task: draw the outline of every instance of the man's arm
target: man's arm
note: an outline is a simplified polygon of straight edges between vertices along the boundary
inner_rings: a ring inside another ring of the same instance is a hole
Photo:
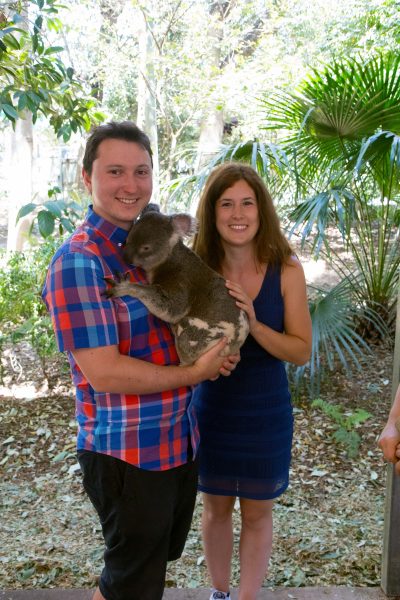
[[[228,375],[236,365],[237,357],[222,357],[221,353],[228,340],[224,339],[218,342],[192,365],[186,366],[162,366],[138,359],[120,354],[119,350],[117,345],[78,349],[71,351],[79,367],[90,384],[98,392],[103,392],[125,394],[145,394],[162,392],[184,386],[197,384],[204,380],[216,378],[219,374]]]
[[[400,386],[399,384],[392,407],[389,414],[387,422],[378,440],[378,444],[382,451],[386,460],[395,464],[396,473],[400,475],[400,432],[396,426],[396,422],[400,419]]]

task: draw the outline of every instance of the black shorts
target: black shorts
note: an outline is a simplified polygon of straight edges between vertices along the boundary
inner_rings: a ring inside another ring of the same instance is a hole
[[[164,590],[167,561],[176,559],[181,556],[190,526],[195,502],[197,483],[197,463],[192,461],[179,467],[164,471],[149,471],[141,469],[108,455],[86,451],[78,451],[78,458],[83,475],[83,485],[100,518],[106,548],[104,554],[104,565],[99,584],[100,591],[107,600],[161,600]]]

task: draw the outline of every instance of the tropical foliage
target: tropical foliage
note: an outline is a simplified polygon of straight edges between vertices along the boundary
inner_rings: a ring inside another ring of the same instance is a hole
[[[396,53],[377,55],[365,61],[358,59],[338,60],[320,70],[314,70],[295,93],[280,92],[263,100],[263,106],[267,113],[267,128],[284,132],[281,142],[291,165],[293,175],[295,207],[288,216],[292,223],[291,232],[301,232],[303,244],[310,243],[317,256],[322,248],[340,273],[341,282],[337,288],[319,294],[312,304],[314,341],[311,369],[318,369],[322,350],[330,367],[332,349],[345,365],[347,356],[357,363],[357,353],[365,346],[359,334],[366,340],[374,332],[382,335],[393,320],[399,279],[400,257],[400,198],[399,194],[400,140],[400,59]],[[341,249],[348,253],[344,260],[334,248],[327,233],[332,228],[340,233]]]
[[[400,262],[400,178],[400,58],[398,53],[377,56],[367,60],[339,60],[319,71],[313,71],[296,93],[280,93],[264,100],[263,104],[268,116],[268,128],[286,130],[281,144],[289,157],[295,173],[295,196],[297,204],[290,217],[294,222],[293,231],[301,230],[303,242],[313,238],[312,244],[317,254],[323,244],[328,254],[333,252],[326,233],[329,226],[339,230],[344,249],[350,252],[351,260],[341,264],[344,273],[351,277],[352,288],[359,302],[377,311],[388,321],[396,297]]]
[[[46,37],[49,32],[59,33],[62,25],[57,15],[62,6],[55,0],[30,0],[23,3],[10,3],[2,6],[0,16],[0,114],[14,125],[18,118],[24,117],[26,111],[30,111],[34,124],[40,115],[46,116],[58,137],[68,142],[73,132],[89,130],[91,123],[104,119],[102,113],[97,111],[94,98],[89,97],[76,77],[71,67],[66,67],[60,57],[63,47],[49,44]]]
[[[333,369],[337,358],[348,370],[351,365],[361,368],[362,360],[368,352],[370,340],[385,336],[395,317],[395,305],[399,281],[400,255],[400,58],[396,52],[373,56],[364,61],[358,58],[333,60],[330,65],[312,70],[294,92],[280,90],[261,99],[266,138],[274,132],[280,143],[271,144],[258,141],[225,146],[201,172],[176,185],[173,197],[185,190],[187,203],[194,202],[210,169],[216,164],[228,160],[241,160],[252,164],[265,179],[273,194],[290,235],[300,236],[302,247],[307,246],[317,258],[321,253],[338,275],[340,284],[330,289],[310,289],[310,307],[313,323],[313,349],[311,361],[307,368],[296,369],[295,378],[299,382],[306,371],[310,374],[312,390],[316,390],[324,368]]]
[[[142,78],[153,100],[165,194],[161,202],[170,210],[194,208],[204,182],[213,165],[229,160],[249,161],[267,181],[285,226],[316,254],[330,261],[341,282],[336,288],[311,289],[310,304],[314,327],[313,357],[306,371],[317,381],[323,366],[333,368],[338,357],[346,367],[361,364],[371,336],[382,336],[393,318],[399,268],[399,167],[400,163],[399,8],[398,0],[349,0],[331,5],[323,0],[288,2],[236,0],[232,2],[165,0],[161,3],[126,0],[72,0],[65,8],[55,0],[27,0],[23,3],[4,3],[0,12],[0,110],[5,120],[15,124],[17,118],[31,111],[34,120],[44,114],[63,141],[76,131],[88,129],[90,120],[101,119],[95,101],[116,118],[136,118]],[[23,208],[19,216],[35,211],[35,227],[45,237],[70,229],[79,212],[78,204],[60,201],[56,194],[39,206],[32,203]],[[199,159],[204,123],[211,112],[223,130],[220,147],[205,165]],[[153,59],[148,63],[142,60],[144,40],[152,45]],[[70,68],[60,59],[62,47],[66,47]],[[306,64],[321,64],[325,61],[304,77]],[[144,21],[147,37],[141,36]],[[61,39],[61,20],[65,26]]]
[[[48,359],[56,354],[56,344],[49,315],[40,295],[48,265],[59,243],[57,240],[52,239],[41,245],[24,253],[18,252],[7,255],[0,251],[0,349],[2,353],[6,344],[14,344],[21,341],[28,342],[35,352],[40,361],[44,376],[48,377],[47,369]],[[2,383],[2,365],[0,365],[0,383]]]

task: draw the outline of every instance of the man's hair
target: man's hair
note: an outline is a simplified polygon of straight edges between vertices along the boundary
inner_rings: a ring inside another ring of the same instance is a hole
[[[148,152],[151,160],[151,164],[153,164],[152,157],[152,153],[150,141],[147,135],[134,123],[130,121],[117,122],[113,121],[100,125],[94,129],[87,140],[83,161],[83,169],[91,176],[94,161],[98,155],[98,148],[101,142],[107,139],[117,139],[135,143],[139,145]]]

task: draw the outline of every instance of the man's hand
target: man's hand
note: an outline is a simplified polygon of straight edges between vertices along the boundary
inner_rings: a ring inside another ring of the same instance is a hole
[[[218,378],[221,369],[231,372],[229,366],[231,361],[228,359],[231,357],[222,356],[223,351],[227,343],[227,338],[224,337],[196,360],[191,366],[185,368],[193,369],[196,374],[197,384],[205,380],[209,379],[213,380]]]
[[[396,426],[392,421],[388,421],[381,434],[378,441],[378,445],[381,449],[384,455],[384,458],[395,465],[395,472],[400,476],[400,434]]]

